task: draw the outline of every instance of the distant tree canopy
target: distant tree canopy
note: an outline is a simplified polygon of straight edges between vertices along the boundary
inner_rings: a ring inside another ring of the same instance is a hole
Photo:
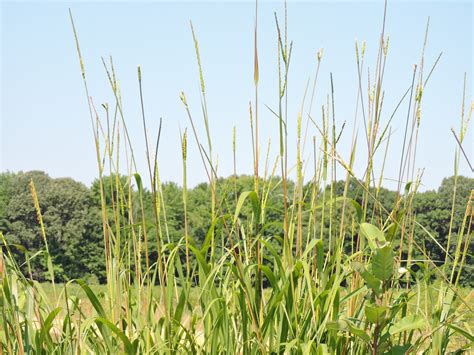
[[[21,259],[25,248],[31,257],[43,248],[44,244],[29,187],[30,180],[34,181],[39,199],[49,247],[56,273],[59,279],[76,278],[94,274],[99,278],[103,276],[103,253],[101,249],[101,229],[100,210],[93,200],[91,192],[85,185],[69,178],[53,179],[43,172],[33,171],[33,172],[13,174],[2,174],[0,179],[2,192],[7,191],[7,195],[2,195],[0,210],[2,214],[0,219],[6,221],[2,228],[8,242],[13,245],[13,252]],[[46,278],[45,269],[45,258],[40,253],[31,260],[31,275],[40,280]],[[25,264],[24,273],[30,272]]]
[[[95,181],[90,188],[69,178],[54,179],[40,171],[22,173],[0,173],[0,228],[19,263],[23,265],[23,272],[39,280],[47,280],[46,260],[43,254],[44,244],[29,187],[31,179],[35,183],[44,223],[50,252],[58,282],[80,277],[105,282],[105,269],[103,233],[101,215],[101,192],[99,179]],[[459,230],[462,226],[470,193],[474,188],[474,179],[458,176],[453,223],[450,224],[453,201],[454,177],[445,178],[438,190],[418,193],[414,196],[412,213],[416,216],[417,222],[424,227],[414,226],[413,235],[417,244],[423,247],[428,256],[440,264],[444,262],[446,255],[439,245],[445,246],[451,228],[450,252],[454,251]],[[211,192],[208,184],[202,183],[187,191],[188,233],[197,245],[202,244],[211,225]],[[162,200],[166,213],[160,222],[167,225],[163,238],[174,244],[184,236],[184,209],[182,188],[175,183],[162,183]],[[282,237],[283,218],[281,184],[275,183],[275,188],[266,202],[264,235],[272,240],[276,250],[282,248],[277,240]],[[225,199],[226,204],[221,206],[221,213],[234,213],[238,197],[243,191],[253,190],[254,177],[240,176],[219,179],[220,188],[218,198]],[[110,203],[112,194],[123,193],[123,189],[133,188],[135,200],[130,203],[139,204],[138,191],[132,186],[127,186],[127,178],[110,176],[103,179],[107,208],[113,208]],[[392,210],[396,199],[396,192],[382,188],[377,193],[378,205],[372,203],[369,209]],[[474,242],[471,237],[470,253],[466,260],[467,268],[461,283],[466,285],[474,286],[474,279],[472,275]],[[307,232],[305,221],[302,227],[306,235],[326,238],[329,232],[329,215],[322,226],[317,223],[317,229]],[[347,197],[361,203],[363,189],[355,180],[348,183]],[[152,193],[145,189],[143,195],[145,218],[153,225]],[[336,220],[353,216],[355,212],[349,205],[343,215],[341,204],[336,204],[333,213]],[[303,187],[303,209],[309,213],[311,183]],[[332,187],[337,196],[342,196],[346,181],[338,181]],[[150,259],[156,258],[156,243],[151,242],[149,246]],[[242,210],[243,217],[251,215],[251,208],[245,204]],[[343,231],[349,240],[354,237],[351,230]],[[24,265],[26,252],[31,259],[30,265]],[[295,185],[289,181],[288,187],[291,194]],[[349,242],[344,250],[351,253]],[[415,252],[422,260],[423,252]],[[327,193],[332,186],[326,186]],[[325,191],[318,191],[321,196]]]

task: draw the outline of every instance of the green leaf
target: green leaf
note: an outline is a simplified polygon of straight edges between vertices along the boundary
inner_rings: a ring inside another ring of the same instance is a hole
[[[94,293],[86,283],[81,280],[77,280],[77,282],[81,287],[83,289],[92,305],[98,314],[100,318],[106,319],[106,314],[100,302]],[[98,323],[96,322],[106,344],[107,348],[111,349],[112,345],[109,338],[109,333],[107,332],[107,328],[104,328],[102,323]]]
[[[106,314],[100,302],[94,293],[90,288],[85,282],[81,280],[77,280],[77,282],[81,287],[83,289],[92,305],[100,317],[105,318],[106,318]]]
[[[369,246],[372,250],[376,250],[377,248],[386,244],[386,240],[383,232],[381,231],[375,226],[371,224],[367,223],[364,223],[360,224],[360,231],[363,236],[367,239]]]
[[[317,244],[322,240],[319,239],[312,239],[308,244],[304,251],[302,259],[306,259],[308,254],[313,252],[313,250]]]
[[[399,321],[392,325],[389,330],[390,335],[393,335],[401,332],[414,330],[417,329],[422,329],[426,327],[426,322],[422,317],[414,315],[410,315],[403,318]]]
[[[316,259],[317,269],[321,274],[324,270],[324,252],[322,240],[319,240],[316,244]]]
[[[386,281],[389,280],[393,273],[394,265],[394,257],[392,249],[389,245],[376,250],[372,259],[372,272],[376,278],[382,281]]]
[[[127,336],[118,328],[112,323],[109,320],[99,317],[95,320],[98,325],[101,324],[105,325],[108,328],[119,337],[122,341],[124,345],[125,351],[128,354],[135,354],[136,350],[135,346],[131,343]],[[110,349],[111,351],[114,349]]]
[[[408,195],[409,191],[410,193],[411,184],[412,186],[412,181],[408,182],[405,186],[405,195]]]
[[[235,209],[234,220],[234,224],[235,224],[237,220],[240,213],[240,211],[247,197],[250,198],[252,205],[252,209],[254,214],[255,220],[258,223],[260,220],[260,211],[261,213],[260,202],[258,196],[255,192],[256,191],[244,191],[246,192],[242,192],[240,196]]]
[[[199,264],[202,268],[206,276],[210,271],[210,267],[208,263],[206,262],[205,258],[198,249],[191,245],[189,245],[189,249],[194,253]]]
[[[361,205],[356,201],[355,200],[351,200],[351,202],[356,211],[357,219],[357,220],[360,224],[362,221],[363,213]]]
[[[143,194],[143,186],[141,176],[137,173],[134,174],[134,175],[136,183],[137,183],[137,188],[140,195],[141,197]]]
[[[44,344],[45,340],[47,340],[48,339],[50,335],[50,331],[53,325],[53,322],[56,316],[61,312],[61,308],[59,307],[55,309],[48,315],[48,316],[44,322],[41,329],[40,338],[40,344]]]
[[[177,323],[181,323],[183,311],[186,299],[186,290],[184,287],[181,292],[179,297],[179,301],[176,307],[174,318]]]
[[[405,345],[400,345],[394,346],[387,352],[384,354],[389,355],[405,355],[410,348],[411,346],[411,344],[403,344]]]
[[[474,335],[468,332],[468,331],[457,326],[452,324],[448,324],[447,326],[452,329],[456,332],[461,334],[462,335],[467,339],[472,342],[474,342]]]
[[[354,262],[353,266],[354,270],[358,272],[361,275],[365,282],[367,287],[373,290],[376,295],[379,296],[382,292],[381,285],[381,281],[378,279],[372,274],[366,270],[364,265],[363,264],[358,262]]]
[[[338,320],[336,321],[328,321],[326,324],[326,328],[329,330],[347,330],[348,328],[347,324],[342,320]]]
[[[358,337],[367,343],[370,343],[370,338],[368,334],[362,329],[357,327],[350,322],[348,321],[346,321],[348,327],[350,332],[351,333]]]
[[[277,282],[277,280],[274,274],[270,268],[266,265],[261,265],[260,267],[269,281],[271,285],[274,290],[278,290],[279,288]]]
[[[382,306],[379,306],[371,304],[367,304],[365,307],[365,314],[367,319],[371,322],[375,324],[381,323],[385,318],[385,316],[387,312],[387,308]]]
[[[212,237],[214,234],[215,227],[217,223],[219,220],[219,218],[215,218],[212,222],[206,234],[206,236],[201,248],[201,254],[205,256],[206,255],[208,250],[209,250],[212,239]]]
[[[387,241],[391,242],[393,239],[398,229],[398,227],[396,223],[392,223],[385,229],[385,233]]]
[[[261,240],[261,241],[264,246],[270,253],[274,258],[274,261],[278,267],[278,268],[281,273],[284,269],[282,263],[281,256],[275,249],[270,242],[264,239]]]
[[[318,343],[317,349],[316,351],[317,355],[329,355],[330,353],[326,344],[322,343],[320,343],[319,345]]]

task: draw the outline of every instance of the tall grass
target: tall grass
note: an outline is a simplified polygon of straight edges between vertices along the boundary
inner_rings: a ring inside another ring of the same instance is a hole
[[[473,200],[466,206],[463,226],[454,240],[451,227],[447,245],[437,245],[446,251],[446,262],[440,268],[414,238],[415,228],[420,226],[411,206],[422,178],[416,167],[416,149],[419,133],[423,95],[438,59],[426,74],[424,52],[426,36],[419,64],[415,65],[405,93],[390,115],[383,114],[385,65],[389,51],[384,15],[374,76],[365,79],[365,44],[355,43],[358,87],[354,127],[359,119],[363,120],[363,133],[352,131],[351,152],[346,158],[337,149],[346,125],[337,126],[335,116],[335,88],[331,74],[331,90],[319,111],[312,109],[323,52],[318,52],[313,82],[307,89],[296,117],[288,113],[288,80],[293,45],[287,38],[286,4],[283,27],[275,13],[279,81],[277,109],[267,108],[279,120],[279,153],[272,165],[268,150],[263,164],[259,136],[259,98],[258,26],[255,20],[254,59],[255,99],[249,106],[253,153],[254,189],[238,194],[236,184],[230,186],[218,178],[211,133],[212,122],[208,116],[205,83],[197,36],[191,25],[199,73],[201,112],[206,132],[204,137],[198,133],[196,118],[183,92],[180,96],[195,145],[189,143],[187,128],[181,134],[185,231],[179,241],[170,241],[167,225],[167,210],[160,180],[159,155],[160,133],[153,144],[149,137],[142,88],[142,70],[138,68],[139,91],[148,171],[142,176],[138,171],[122,105],[121,89],[112,61],[101,60],[115,101],[98,109],[90,96],[87,75],[74,22],[71,18],[95,143],[100,185],[107,284],[104,292],[98,292],[80,279],[54,286],[56,295],[52,301],[43,288],[47,287],[21,272],[4,237],[0,263],[2,319],[0,333],[0,353],[212,353],[385,354],[462,352],[472,350],[472,293],[466,294],[458,285],[472,236]],[[204,241],[197,241],[189,234],[187,214],[187,151],[197,149],[208,178],[211,194],[210,227]],[[387,157],[400,155],[397,200],[390,211],[378,201]],[[404,143],[394,151],[390,143],[392,118],[401,109],[406,110]],[[281,192],[281,218],[276,235],[268,235],[268,200]],[[290,189],[288,146],[293,139],[297,141],[296,182]],[[471,121],[472,105],[466,109],[464,96],[458,137],[462,144]],[[25,264],[33,258],[45,257],[53,281],[54,271],[47,245],[47,232],[42,227],[45,249],[38,255],[26,255]],[[358,149],[367,151],[364,175],[357,177],[353,171]],[[149,185],[152,197],[153,222],[145,217],[144,185]],[[348,197],[349,185],[355,181],[363,193],[362,204]],[[342,194],[335,192],[337,171],[344,171],[345,182]],[[42,226],[41,209],[32,180],[31,191],[39,222]],[[234,176],[236,176],[236,133],[233,129]],[[288,126],[296,124],[297,137],[288,137]],[[455,175],[461,154],[458,148],[455,153]],[[437,239],[424,229],[423,239]],[[77,296],[75,283],[81,287],[84,297]],[[413,261],[414,252],[425,256],[422,260]],[[412,267],[416,262],[422,273],[415,273]],[[382,166],[381,173],[376,175],[375,164]],[[249,218],[243,218],[245,208],[250,211]],[[125,181],[119,178],[123,171],[127,172]],[[453,191],[453,220],[456,195]],[[456,243],[453,254],[450,243]]]

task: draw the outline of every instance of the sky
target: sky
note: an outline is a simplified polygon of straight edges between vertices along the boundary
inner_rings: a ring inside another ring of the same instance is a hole
[[[112,55],[122,92],[124,115],[133,144],[139,172],[146,175],[145,147],[141,117],[137,67],[141,65],[145,106],[150,139],[155,140],[160,116],[163,123],[159,154],[160,175],[163,181],[182,182],[180,131],[191,126],[178,94],[185,92],[200,136],[205,142],[205,132],[199,100],[200,83],[189,22],[191,19],[198,39],[205,81],[214,159],[218,160],[218,175],[225,176],[232,174],[232,128],[236,126],[237,144],[237,173],[252,173],[252,150],[248,111],[249,101],[254,101],[253,66],[253,35],[256,5],[251,1],[163,2],[64,2],[56,1],[18,2],[4,1],[0,3],[1,18],[1,82],[0,171],[45,170],[51,177],[71,177],[89,185],[98,175],[93,135],[68,10],[72,9],[83,55],[90,94],[103,119],[100,103],[114,104],[114,97],[100,58]],[[426,67],[430,69],[441,51],[443,55],[423,93],[422,114],[416,164],[419,169],[424,169],[422,189],[436,189],[444,177],[452,175],[455,144],[450,128],[459,129],[464,75],[467,74],[466,103],[469,108],[472,97],[473,53],[473,3],[466,1],[390,1],[387,10],[386,33],[390,39],[384,81],[385,97],[382,119],[385,123],[411,82],[413,65],[419,61],[428,16],[430,20],[427,48],[425,53]],[[288,38],[294,42],[288,84],[289,155],[291,164],[296,151],[296,121],[308,80],[313,80],[316,67],[316,52],[324,49],[311,116],[321,121],[321,108],[330,92],[330,72],[334,81],[335,115],[338,127],[347,122],[338,148],[342,156],[348,161],[356,104],[358,80],[354,46],[355,41],[366,41],[366,66],[374,73],[383,13],[383,1],[288,1]],[[274,13],[283,21],[284,9],[282,2],[260,1],[258,10],[259,98],[260,143],[263,151],[271,141],[270,155],[272,163],[278,153],[278,120],[265,106],[276,110],[278,105],[277,42]],[[397,179],[408,102],[404,102],[393,119],[391,144],[386,165],[384,186],[393,187],[393,179]],[[195,144],[190,135],[188,153],[188,183],[192,186],[207,179]],[[464,143],[467,154],[474,160],[474,137],[472,126]],[[359,144],[355,171],[362,175],[364,163],[364,144]],[[460,174],[472,176],[466,161],[460,160]],[[313,161],[309,145],[304,152],[304,161]],[[358,116],[359,137],[363,138],[362,118]],[[383,155],[379,154],[376,158],[376,169],[380,170]],[[316,134],[315,127],[310,126],[309,136]],[[305,178],[310,178],[310,165]]]

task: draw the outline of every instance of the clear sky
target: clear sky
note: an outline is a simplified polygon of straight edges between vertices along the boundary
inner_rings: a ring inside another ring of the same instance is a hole
[[[199,40],[208,98],[209,117],[214,152],[218,152],[219,175],[226,176],[232,173],[232,126],[237,126],[237,173],[251,173],[252,157],[249,131],[248,102],[253,99],[253,46],[254,2],[248,2],[64,2],[2,2],[1,9],[1,171],[44,170],[53,177],[69,176],[88,184],[98,175],[92,133],[67,9],[72,8],[79,35],[90,87],[90,93],[96,104],[114,101],[100,58],[112,54],[121,84],[125,114],[141,172],[146,173],[136,66],[142,67],[144,93],[150,136],[155,137],[159,119],[163,116],[163,131],[159,160],[162,179],[180,182],[182,174],[180,155],[179,130],[189,125],[178,93],[185,91],[201,135],[205,138],[199,104],[199,79],[189,23],[192,19]],[[453,174],[454,140],[449,128],[459,126],[463,78],[467,71],[467,103],[472,97],[473,55],[473,4],[468,1],[405,2],[391,1],[388,6],[387,33],[391,38],[385,77],[385,105],[383,117],[384,122],[410,83],[413,65],[419,60],[427,20],[430,15],[430,27],[426,59],[426,67],[431,67],[441,50],[443,55],[424,93],[417,165],[424,170],[424,188],[436,188],[444,177]],[[374,71],[383,11],[383,1],[308,2],[290,1],[288,7],[288,36],[294,43],[289,85],[290,155],[294,156],[296,141],[296,118],[307,80],[314,76],[317,50],[325,48],[312,114],[319,120],[320,109],[330,90],[329,72],[333,73],[335,90],[336,120],[340,126],[346,119],[348,125],[341,139],[341,152],[347,160],[357,95],[357,75],[353,40],[367,41],[367,65]],[[282,2],[261,2],[259,6],[260,118],[261,145],[265,148],[270,137],[272,144],[272,157],[276,156],[278,149],[278,122],[263,104],[277,108],[277,80],[275,10],[282,19],[283,7]],[[397,178],[407,103],[394,118],[392,145],[385,173],[387,178]],[[188,177],[191,186],[206,179],[194,142],[190,139]],[[464,144],[469,155],[474,157],[472,126]],[[463,159],[460,172],[465,175],[472,175]],[[365,156],[360,143],[360,160]]]

